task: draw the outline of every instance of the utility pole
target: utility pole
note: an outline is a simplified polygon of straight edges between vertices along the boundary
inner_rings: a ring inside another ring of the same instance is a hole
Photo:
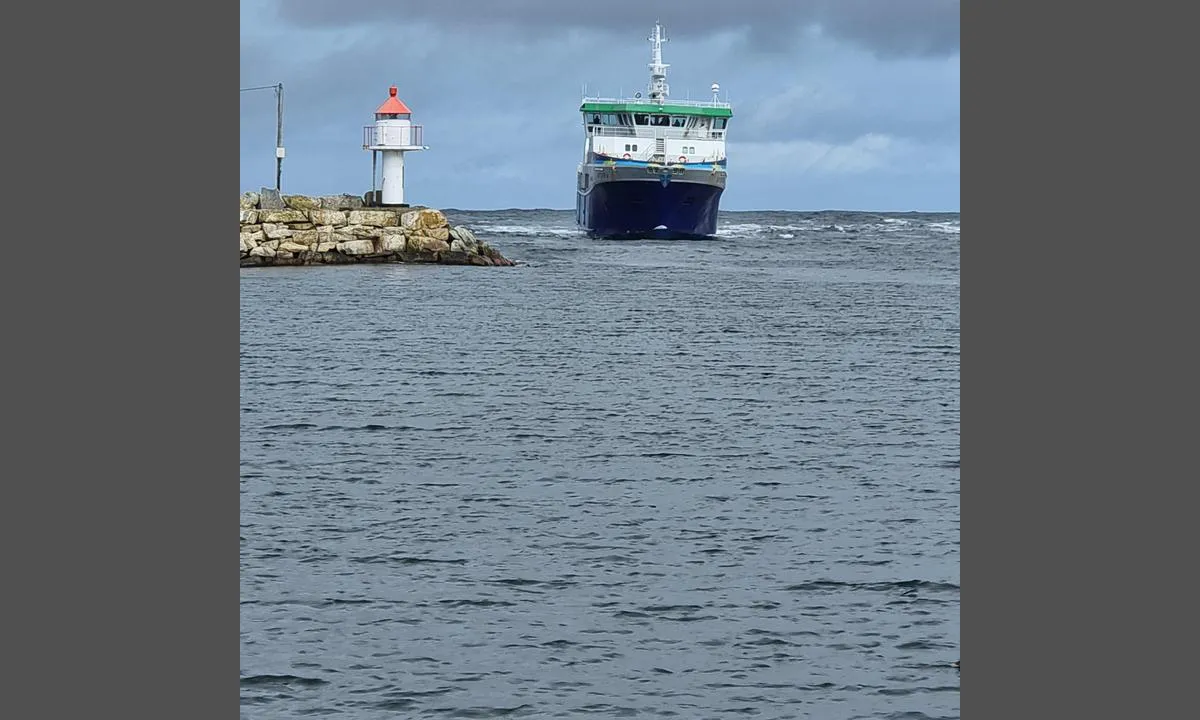
[[[283,111],[282,99],[283,95],[283,84],[279,83],[275,85],[260,86],[240,89],[240,92],[263,90],[274,90],[277,98],[277,122],[276,145],[276,177],[275,188],[277,192],[281,190],[281,168],[285,153],[282,139]]]
[[[281,188],[281,166],[285,153],[282,138],[282,133],[283,111],[282,107],[283,87],[282,83],[279,83],[276,88],[277,104],[277,131],[276,154],[276,186],[277,193]]]

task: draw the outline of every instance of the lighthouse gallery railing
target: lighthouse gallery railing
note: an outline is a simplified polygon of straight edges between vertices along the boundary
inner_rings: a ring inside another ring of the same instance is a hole
[[[402,126],[396,127],[369,125],[363,127],[363,148],[386,146],[423,146],[423,125]]]

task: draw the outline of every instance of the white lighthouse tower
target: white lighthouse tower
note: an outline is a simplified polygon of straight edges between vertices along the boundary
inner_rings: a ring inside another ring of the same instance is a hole
[[[376,153],[382,154],[382,190],[378,201],[384,205],[404,205],[404,153],[428,149],[423,143],[423,126],[412,124],[410,108],[397,97],[397,86],[390,86],[388,99],[375,111],[375,123],[364,128],[364,148],[372,151],[372,197],[375,197]]]

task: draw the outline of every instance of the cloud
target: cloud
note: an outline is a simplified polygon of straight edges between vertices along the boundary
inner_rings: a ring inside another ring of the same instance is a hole
[[[393,83],[424,129],[429,151],[416,154],[406,172],[408,191],[421,202],[450,207],[570,207],[574,201],[574,172],[584,144],[577,107],[585,83],[589,94],[618,95],[646,89],[649,27],[636,18],[661,16],[674,41],[666,49],[672,98],[707,97],[709,84],[717,80],[736,108],[730,129],[731,201],[749,203],[770,198],[775,189],[813,181],[793,201],[849,206],[829,193],[855,193],[860,186],[880,196],[892,182],[898,193],[955,193],[958,169],[959,63],[957,51],[940,55],[937,27],[950,28],[957,48],[957,4],[906,0],[871,0],[874,17],[853,0],[752,3],[741,9],[699,1],[700,11],[671,14],[684,3],[652,3],[634,13],[630,2],[614,0],[602,10],[581,2],[330,2],[242,0],[241,87],[284,83],[284,183],[297,192],[362,192],[370,186],[370,155],[360,148],[362,129]],[[274,182],[275,99],[266,91],[242,94],[242,183],[246,188]],[[747,52],[747,45],[770,33],[778,34],[773,52]],[[920,14],[952,5],[954,22]],[[881,15],[898,28],[895,37],[876,29]]]
[[[732,128],[739,139],[754,140],[808,139],[839,143],[870,133],[880,133],[911,138],[920,141],[958,139],[960,123],[959,64],[957,57],[944,59],[908,59],[883,62],[847,53],[840,54],[796,71],[778,90],[763,92],[742,107]]]
[[[860,175],[869,173],[882,174],[906,174],[916,172],[945,175],[959,173],[958,147],[948,145],[921,144],[905,139],[876,133],[868,133],[842,144],[805,140],[754,142],[729,141],[730,170],[747,176]]]
[[[275,0],[279,20],[304,28],[324,28],[368,25],[379,29],[428,22],[452,34],[486,28],[494,32],[514,32],[529,38],[575,29],[627,34],[634,28],[648,33],[654,19],[661,19],[669,31],[694,38],[734,30],[748,30],[749,47],[772,51],[787,49],[804,28],[816,28],[833,38],[857,44],[882,57],[951,55],[960,49],[960,0],[757,0],[752,3],[732,3],[725,0],[608,0],[601,5],[573,0],[512,0],[489,2],[434,2],[430,0]]]

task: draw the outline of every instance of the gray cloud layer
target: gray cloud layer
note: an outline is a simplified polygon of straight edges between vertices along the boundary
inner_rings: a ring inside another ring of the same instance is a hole
[[[899,209],[957,207],[958,83],[958,3],[920,0],[756,1],[737,11],[703,0],[691,4],[613,0],[601,7],[579,2],[369,1],[243,0],[241,75],[243,86],[285,83],[285,181],[295,192],[328,193],[365,190],[370,180],[370,157],[359,146],[362,128],[393,82],[425,128],[430,151],[413,158],[410,189],[430,204],[450,207],[571,206],[575,166],[583,146],[577,102],[584,83],[592,94],[630,94],[645,87],[649,49],[645,39],[657,15],[674,40],[666,49],[673,97],[705,97],[709,83],[718,80],[736,106],[729,150],[740,171],[729,192],[730,207],[845,207],[858,202]],[[275,102],[268,92],[241,95],[243,185],[271,184],[274,177]],[[745,41],[774,41],[772,52],[755,52]],[[834,146],[823,163],[810,163],[813,154]],[[815,22],[821,22],[824,38],[811,37]],[[766,169],[755,169],[756,159],[773,158]],[[843,169],[861,166],[869,170],[848,175]],[[892,193],[892,201],[871,200]]]
[[[692,0],[686,3],[645,0],[607,0],[601,4],[561,0],[520,0],[457,2],[442,0],[286,0],[278,3],[279,18],[298,27],[325,28],[370,24],[426,22],[446,28],[502,27],[523,34],[536,34],[571,28],[628,34],[631,24],[648,26],[657,16],[671,30],[697,37],[734,30],[748,30],[750,45],[766,51],[786,48],[802,28],[819,28],[832,38],[853,42],[881,57],[912,57],[945,56],[958,52],[960,44],[960,0],[757,0],[751,4],[721,0]]]

